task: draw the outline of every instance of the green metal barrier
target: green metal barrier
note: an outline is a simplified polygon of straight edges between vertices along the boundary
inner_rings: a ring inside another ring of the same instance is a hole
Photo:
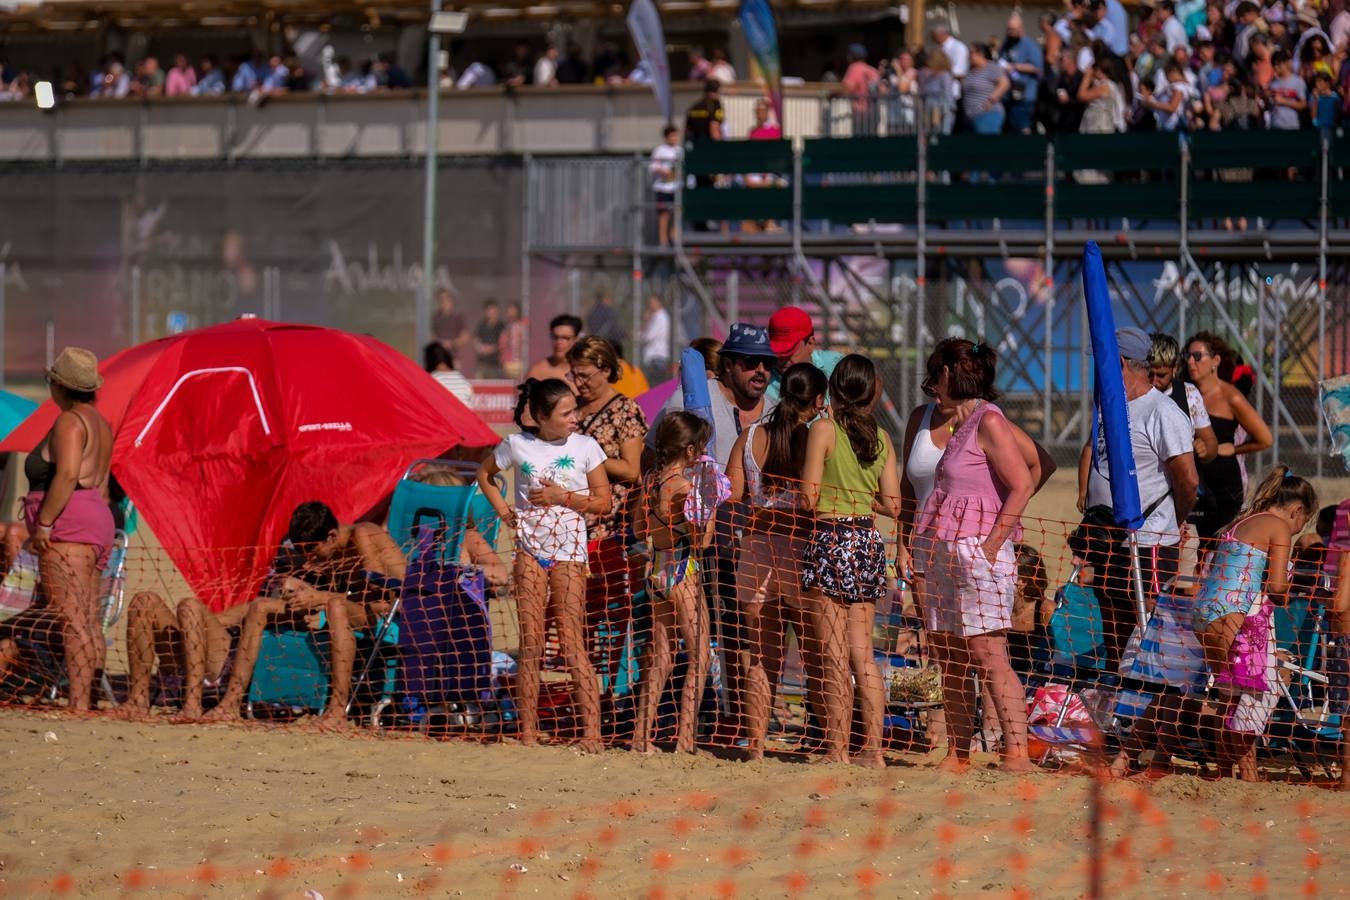
[[[1319,216],[1320,176],[1320,133],[1312,129],[1295,130],[1197,132],[1190,136],[1192,181],[1191,214],[1198,218],[1242,216],[1250,217],[1312,219]],[[1299,170],[1298,180],[1290,181],[1288,174],[1289,169]]]
[[[1057,218],[1111,219],[1176,219],[1180,214],[1178,175],[1181,163],[1181,146],[1175,133],[1143,132],[1120,134],[1069,134],[1057,136],[1054,143],[1057,177],[1053,209]],[[1138,180],[1100,184],[1087,183],[1087,172],[1120,173],[1142,173]]]
[[[1186,136],[1159,132],[1103,135],[1057,135],[1053,142],[1054,190],[1048,192],[1045,175],[1050,142],[1043,136],[963,134],[930,138],[926,150],[926,203],[921,211],[918,199],[920,147],[912,137],[815,139],[804,142],[800,163],[802,220],[917,223],[921,213],[926,220],[1040,220],[1051,202],[1055,219],[1177,220],[1182,214],[1180,181],[1184,142],[1190,156],[1188,217],[1195,219],[1262,216],[1268,219],[1316,219],[1320,212],[1321,133],[1312,128],[1294,131],[1198,132]],[[785,176],[789,185],[755,189],[702,184],[683,192],[687,220],[793,218],[792,151],[789,141],[703,143],[687,155],[685,173],[702,177],[768,173]],[[1338,177],[1339,167],[1350,166],[1350,137],[1333,138],[1329,200],[1332,216],[1350,216],[1350,188]],[[1092,173],[1107,173],[1110,179],[1100,185]]]

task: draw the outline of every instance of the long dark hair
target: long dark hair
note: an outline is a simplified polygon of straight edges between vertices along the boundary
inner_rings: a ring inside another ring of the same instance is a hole
[[[869,466],[879,458],[882,445],[872,407],[877,397],[878,387],[877,373],[874,363],[868,358],[858,354],[849,354],[839,361],[829,379],[828,385],[832,417],[847,436],[855,456],[863,466]]]
[[[537,434],[539,430],[537,423],[551,414],[562,397],[573,394],[571,387],[561,379],[554,378],[542,379],[529,378],[522,384],[518,386],[518,397],[513,417],[516,425],[524,432]],[[526,426],[522,420],[527,406],[536,424]]]
[[[822,371],[809,363],[798,363],[788,368],[782,378],[779,403],[768,415],[761,426],[768,437],[767,452],[761,469],[767,486],[784,487],[799,479],[809,430],[803,419],[803,413],[812,410],[817,399],[825,394],[828,388],[828,380]]]
[[[981,399],[995,403],[1000,396],[993,386],[996,378],[997,353],[988,344],[972,342],[963,338],[946,338],[938,343],[927,362],[927,393],[940,377],[944,368],[948,370],[948,392],[954,400]]]

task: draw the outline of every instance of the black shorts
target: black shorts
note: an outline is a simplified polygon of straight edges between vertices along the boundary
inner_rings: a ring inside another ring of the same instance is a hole
[[[662,212],[673,210],[675,195],[670,192],[654,191],[657,209]]]
[[[817,520],[805,552],[802,573],[803,590],[818,590],[831,599],[846,603],[877,603],[886,596],[886,558],[884,544],[871,516]]]

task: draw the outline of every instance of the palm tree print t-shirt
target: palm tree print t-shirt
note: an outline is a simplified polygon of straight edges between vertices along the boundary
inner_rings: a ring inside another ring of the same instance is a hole
[[[605,463],[606,454],[592,437],[574,433],[562,441],[544,441],[531,433],[509,435],[495,450],[494,457],[499,469],[515,469],[515,506],[518,522],[516,540],[519,548],[540,560],[587,562],[585,519],[580,513],[561,505],[542,507],[531,504],[527,496],[532,490],[551,482],[571,492],[588,494],[588,474]]]

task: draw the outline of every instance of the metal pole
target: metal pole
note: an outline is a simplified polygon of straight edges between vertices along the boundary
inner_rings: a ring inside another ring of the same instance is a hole
[[[923,341],[926,315],[926,210],[927,156],[926,128],[927,109],[926,104],[920,112],[916,136],[917,144],[916,219],[915,330],[913,336],[915,383],[921,386],[926,376],[924,356],[921,347]]]
[[[646,229],[645,210],[646,171],[641,154],[635,154],[633,163],[634,173],[634,198],[633,205],[635,226],[633,230],[632,261],[632,291],[633,307],[631,320],[632,324],[628,350],[629,359],[642,363],[641,341],[640,337],[642,321],[643,293],[645,275],[642,254],[645,238]]]
[[[727,297],[727,319],[729,323],[739,322],[739,270],[734,269],[728,273],[726,285]]]
[[[1280,393],[1282,378],[1282,336],[1283,312],[1280,298],[1272,286],[1273,320],[1271,329],[1273,349],[1273,388],[1277,397]],[[1281,458],[1281,428],[1277,417],[1272,430],[1273,440],[1271,451],[1271,464],[1277,463]]]
[[[792,242],[794,263],[798,269],[791,281],[791,300],[793,305],[800,305],[800,285],[806,274],[801,244],[802,226],[803,165],[802,156],[803,143],[794,138],[792,152],[793,174],[792,179]],[[826,341],[830,340],[827,327]]]
[[[1264,378],[1266,374],[1267,297],[1260,274],[1254,265],[1248,270],[1252,289],[1257,293],[1257,335],[1252,356],[1247,362],[1252,365],[1259,377]],[[1261,420],[1267,422],[1265,407],[1265,392],[1257,391],[1254,405]],[[1253,460],[1258,468],[1264,465],[1263,459],[1264,453],[1257,453]],[[1272,433],[1277,433],[1280,425],[1277,412],[1272,425]]]
[[[1044,366],[1042,399],[1043,407],[1043,440],[1048,445],[1052,440],[1053,342],[1053,319],[1055,303],[1054,248],[1055,155],[1053,142],[1047,142],[1046,150],[1045,227],[1045,280],[1048,293],[1043,311],[1044,321],[1043,325],[1044,343],[1043,362]]]
[[[423,276],[416,298],[415,323],[415,347],[419,349],[429,343],[432,299],[435,288],[435,243],[438,148],[440,35],[432,30],[428,36],[427,117],[425,143],[424,219],[422,256]],[[441,0],[431,0],[430,7],[433,15],[441,10]]]
[[[130,329],[131,345],[135,346],[141,344],[141,313],[140,309],[141,277],[141,270],[139,265],[132,267],[130,273]]]
[[[1326,288],[1327,282],[1329,161],[1330,153],[1328,136],[1324,132],[1321,144],[1320,194],[1319,201],[1319,244],[1318,257],[1319,269],[1317,298],[1318,302],[1317,376],[1319,384],[1326,379],[1326,313],[1327,305]],[[1318,425],[1317,430],[1316,461],[1316,474],[1320,479],[1323,475],[1326,430]]]
[[[5,315],[7,271],[7,265],[4,261],[0,261],[0,388],[4,388],[5,380],[5,342],[6,338]]]
[[[56,332],[54,320],[50,318],[46,321],[45,338],[45,344],[46,368],[50,368],[54,364],[55,354],[55,350]]]
[[[1145,633],[1148,617],[1139,553],[1139,546],[1136,532],[1131,530],[1129,540],[1131,558],[1132,574],[1136,604],[1136,613],[1141,637]]]
[[[532,199],[535,177],[531,155],[526,153],[523,160],[525,174],[522,201],[522,232],[520,295],[521,318],[525,329],[524,347],[522,349],[523,359],[516,361],[528,368],[531,352],[531,259]]]

